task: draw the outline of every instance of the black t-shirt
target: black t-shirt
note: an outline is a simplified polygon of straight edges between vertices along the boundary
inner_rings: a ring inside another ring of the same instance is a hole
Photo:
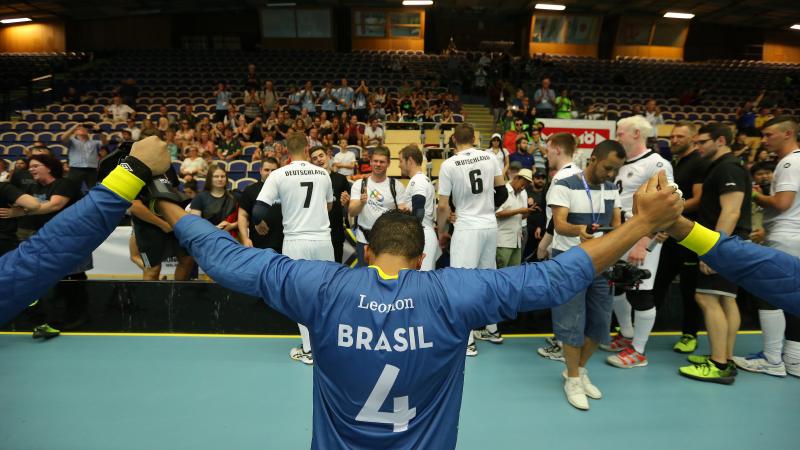
[[[693,198],[693,185],[703,183],[709,168],[710,162],[704,158],[696,150],[673,164],[674,168],[674,178],[686,200]],[[697,211],[684,214],[693,221],[697,219]]]
[[[341,202],[341,193],[350,191],[350,184],[345,176],[336,172],[330,173],[334,197],[331,210],[329,212],[329,218],[331,230],[331,237],[334,242],[340,242],[344,240],[344,211]]]
[[[24,194],[24,192],[10,183],[6,182],[2,182],[0,185],[0,208],[8,208],[12,207],[20,196]],[[15,218],[10,218],[8,219],[0,219],[0,241],[10,241],[14,242],[17,240],[16,233],[18,220]]]
[[[734,229],[734,235],[747,239],[751,230],[751,202],[752,182],[748,172],[735,155],[729,152],[711,163],[703,185],[703,191],[699,207],[698,222],[707,228],[715,229],[721,212],[720,197],[726,193],[735,192],[743,192],[744,196],[740,211],[740,216]]]
[[[204,191],[197,194],[197,196],[192,200],[190,208],[193,210],[197,210],[201,211],[201,216],[215,225],[219,224],[223,221],[236,209],[237,201],[230,192],[226,192],[222,197],[215,197],[208,191]]]
[[[264,184],[263,182],[258,182],[247,187],[242,194],[240,200],[240,208],[245,210],[250,218],[249,231],[249,236],[255,248],[269,248],[274,250],[279,253],[282,251],[283,234],[282,215],[281,205],[278,202],[270,206],[266,220],[269,230],[266,236],[259,234],[255,229],[255,224],[252,219],[253,208],[257,198]]]
[[[80,185],[70,179],[64,178],[58,178],[48,185],[43,185],[36,183],[29,185],[27,193],[37,198],[41,203],[50,200],[52,196],[56,195],[70,198],[64,209],[77,202],[81,197]],[[38,230],[43,227],[46,223],[58,214],[57,212],[51,214],[27,216],[31,219],[29,224],[25,224],[32,230]]]
[[[546,190],[544,189],[538,192],[534,191],[530,184],[526,189],[529,198],[534,200],[535,204],[539,206],[540,210],[528,215],[527,220],[528,231],[532,234],[538,226],[544,231],[547,225],[545,208],[546,204],[545,196]]]

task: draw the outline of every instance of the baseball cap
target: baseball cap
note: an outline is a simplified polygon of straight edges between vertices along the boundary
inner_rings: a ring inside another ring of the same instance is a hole
[[[495,139],[495,138],[500,140],[501,142],[502,140],[502,138],[500,134],[498,133],[494,133],[493,135],[492,133],[491,139]]]
[[[529,169],[521,169],[517,175],[518,176],[523,178],[531,182],[533,181],[533,175],[531,170]]]
[[[522,169],[522,165],[521,162],[517,161],[510,162],[509,169],[513,169],[520,170]]]
[[[548,175],[544,172],[540,170],[539,170],[535,172],[533,176],[537,178],[546,178],[547,176]]]

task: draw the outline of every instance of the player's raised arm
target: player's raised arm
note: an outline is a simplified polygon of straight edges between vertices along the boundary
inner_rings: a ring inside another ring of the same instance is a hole
[[[159,203],[159,210],[166,221],[173,227],[176,237],[204,270],[219,284],[229,289],[248,295],[261,298],[270,306],[297,322],[310,325],[315,317],[318,296],[322,288],[319,280],[328,278],[325,273],[342,267],[335,264],[315,261],[296,261],[270,250],[243,247],[227,233],[220,230],[202,218],[189,215],[178,205],[162,199]]]
[[[637,192],[635,200],[638,214],[614,231],[600,238],[589,240],[549,261],[524,265],[495,271],[478,271],[448,270],[441,272],[447,286],[460,286],[450,306],[459,310],[467,325],[472,328],[503,319],[514,318],[519,311],[549,308],[565,303],[580,291],[586,289],[597,274],[603,271],[614,263],[641,237],[666,228],[676,221],[682,211],[682,200],[679,195],[674,195],[677,188],[668,185],[665,173],[661,171]]]

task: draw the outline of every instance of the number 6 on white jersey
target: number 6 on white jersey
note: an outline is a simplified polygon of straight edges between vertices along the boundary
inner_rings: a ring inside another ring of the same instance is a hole
[[[409,421],[416,416],[416,408],[409,409],[409,401],[408,396],[398,397],[394,397],[393,412],[381,412],[380,409],[386,400],[392,387],[394,384],[399,373],[399,368],[387,364],[384,368],[376,384],[363,407],[360,411],[356,418],[357,421],[376,423],[389,424],[393,425],[393,432],[402,432],[407,430]]]

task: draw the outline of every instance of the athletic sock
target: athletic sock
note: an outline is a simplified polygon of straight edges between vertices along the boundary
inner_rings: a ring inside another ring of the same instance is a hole
[[[307,353],[311,352],[311,348],[310,337],[308,329],[304,325],[298,324],[301,336],[302,344],[302,350]]]
[[[786,340],[784,347],[784,352],[783,359],[785,363],[790,364],[800,364],[800,342],[788,340]]]
[[[712,359],[709,360],[720,370],[724,370],[727,369],[728,365],[728,364],[727,360],[725,363],[720,363]]]
[[[647,341],[655,323],[656,315],[656,307],[643,311],[634,311],[635,323],[632,345],[637,352],[644,354]]]
[[[486,325],[486,327],[485,327],[488,332],[494,334],[498,332],[497,324],[489,324],[491,325]]]
[[[631,316],[631,312],[632,308],[625,295],[614,296],[613,305],[614,312],[617,318],[617,320],[620,326],[620,332],[623,337],[632,338],[634,333],[634,328]]]
[[[783,347],[784,335],[786,327],[786,320],[782,310],[759,310],[759,316],[762,332],[764,345],[763,352],[768,362],[775,364],[780,363]]]
[[[472,331],[469,332],[468,342],[468,346],[470,345],[474,345],[475,341]]]

